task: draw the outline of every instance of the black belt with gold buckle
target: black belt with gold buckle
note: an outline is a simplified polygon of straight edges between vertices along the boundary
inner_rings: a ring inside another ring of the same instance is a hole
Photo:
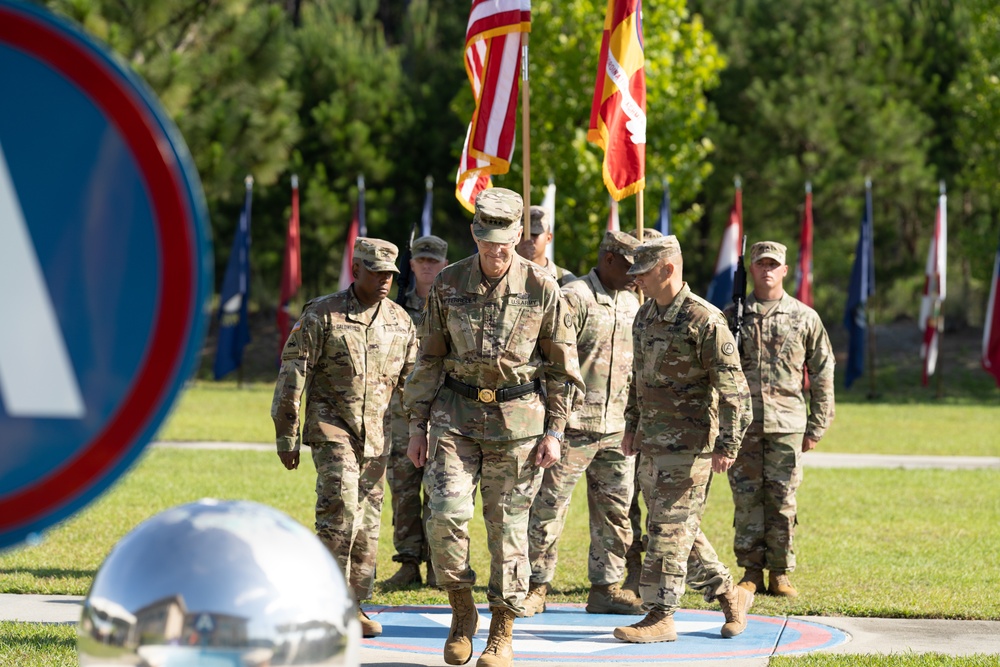
[[[498,389],[479,388],[465,384],[455,379],[451,375],[446,375],[444,385],[459,394],[483,403],[498,403],[508,401],[532,393],[540,391],[541,383],[537,378],[531,382],[517,386]]]

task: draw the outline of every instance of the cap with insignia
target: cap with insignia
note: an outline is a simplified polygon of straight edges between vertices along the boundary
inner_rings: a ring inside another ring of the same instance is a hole
[[[447,261],[447,253],[448,245],[446,241],[434,235],[427,235],[414,240],[411,246],[412,256],[413,259],[425,257],[440,261]]]
[[[627,233],[615,230],[607,230],[598,251],[605,251],[614,253],[622,256],[630,260],[634,258],[635,251],[640,246],[640,242],[635,238]]]
[[[754,243],[751,249],[751,262],[754,263],[762,259],[769,258],[774,260],[783,265],[785,264],[786,254],[786,246],[776,242],[766,241]]]
[[[664,235],[661,232],[654,228],[643,228],[643,241],[645,241],[656,238],[660,238]],[[638,229],[634,229],[627,233],[629,233],[633,238],[638,238]]]
[[[634,252],[635,256],[634,265],[626,272],[630,275],[643,274],[653,269],[661,260],[681,253],[681,248],[675,235],[669,235],[642,242]]]
[[[390,242],[378,239],[365,237],[357,237],[354,246],[354,261],[360,261],[369,271],[376,272],[388,271],[399,273],[395,263],[398,255],[398,248]]]
[[[481,191],[475,200],[475,214],[472,226],[474,236],[480,240],[495,243],[513,243],[517,241],[523,213],[523,201],[520,195],[508,189],[494,187]]]
[[[548,212],[544,207],[537,205],[530,206],[530,232],[532,235],[545,233],[550,231],[551,223]]]

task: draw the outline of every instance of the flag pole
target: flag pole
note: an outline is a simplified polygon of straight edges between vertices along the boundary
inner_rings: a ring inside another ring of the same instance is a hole
[[[237,388],[241,389],[245,387],[244,378],[244,367],[242,355],[241,356],[240,364],[237,369]],[[252,175],[248,174],[244,179],[245,187],[248,194],[252,191],[254,182]],[[249,261],[248,259],[247,279],[249,282]]]
[[[874,400],[877,396],[876,369],[875,357],[876,353],[876,338],[874,334],[873,319],[873,313],[875,306],[875,296],[873,293],[869,300],[871,306],[865,308],[866,326],[866,333],[870,352],[867,359],[868,365],[870,384],[868,396],[869,400]],[[874,241],[873,237],[874,229],[873,213],[871,203],[871,191],[872,183],[870,178],[866,178],[865,182],[866,192],[866,215],[871,232],[871,237],[867,242],[873,247]]]
[[[936,382],[936,398],[940,400],[943,396],[943,340],[944,326],[943,301],[939,299],[938,313],[936,313],[937,345],[937,355],[935,371],[937,375]],[[946,187],[945,182],[942,178],[939,182],[939,195],[943,198],[946,194]],[[939,276],[937,288],[938,296],[942,293],[940,286],[947,276]],[[939,238],[936,243],[941,244],[944,240]],[[947,265],[947,257],[945,257],[945,273]],[[940,209],[940,198],[938,206]]]
[[[523,239],[530,239],[531,172],[530,165],[530,106],[529,102],[530,94],[528,62],[529,50],[529,32],[521,32],[521,75],[523,87],[522,98],[522,153],[523,175]]]
[[[644,237],[643,231],[644,227],[644,190],[639,190],[636,194],[636,206],[637,232],[637,237],[640,242],[642,242]]]

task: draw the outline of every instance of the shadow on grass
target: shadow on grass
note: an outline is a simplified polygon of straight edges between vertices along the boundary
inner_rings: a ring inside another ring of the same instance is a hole
[[[7,568],[0,568],[0,575],[29,575],[36,578],[41,579],[80,578],[93,578],[96,574],[97,569],[41,568],[18,567],[11,567]]]

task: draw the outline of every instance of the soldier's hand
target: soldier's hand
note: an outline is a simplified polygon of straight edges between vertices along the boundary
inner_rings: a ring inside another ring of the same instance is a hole
[[[279,458],[284,466],[287,470],[295,470],[299,466],[300,458],[300,452],[296,450],[297,451],[281,451],[277,452]]]
[[[634,447],[634,443],[635,433],[630,431],[626,431],[622,439],[621,446],[622,452],[627,456],[634,456],[637,452]]]
[[[735,462],[736,458],[730,458],[718,453],[713,453],[712,460],[712,469],[714,473],[719,474],[727,472]]]
[[[539,443],[536,455],[535,464],[543,468],[549,468],[560,460],[561,453],[560,446],[560,442],[554,437],[546,434]]]
[[[426,464],[428,448],[427,435],[415,435],[410,437],[407,450],[407,456],[416,468],[421,468]]]
[[[819,441],[804,435],[802,443],[802,451],[806,452],[810,451],[816,447]]]

